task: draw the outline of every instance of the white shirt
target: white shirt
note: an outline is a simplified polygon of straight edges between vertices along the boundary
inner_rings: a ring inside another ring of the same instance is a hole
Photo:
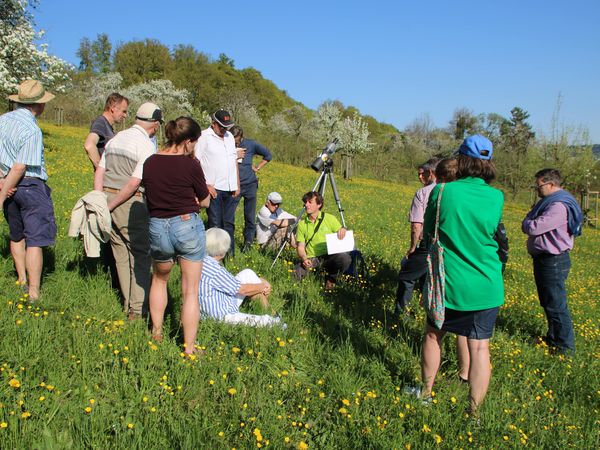
[[[201,163],[204,173],[207,185],[212,185],[215,189],[223,191],[236,191],[238,188],[238,175],[237,160],[235,140],[232,134],[227,131],[222,139],[210,128],[203,130],[195,148],[195,153],[196,157]]]
[[[257,217],[257,229],[256,227],[257,240],[259,244],[263,244],[267,242],[272,235],[277,231],[278,226],[273,225],[273,221],[281,219],[295,219],[295,217],[278,207],[274,213],[271,213],[265,204],[259,211]]]
[[[155,153],[156,149],[147,132],[141,126],[134,124],[131,128],[121,131],[106,144],[105,150],[100,159],[99,166],[105,169],[104,180],[104,186],[109,188],[120,189],[128,182],[131,176],[142,180],[143,172],[143,164],[148,157]]]

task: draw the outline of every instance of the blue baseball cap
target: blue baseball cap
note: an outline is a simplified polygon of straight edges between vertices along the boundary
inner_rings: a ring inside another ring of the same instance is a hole
[[[474,158],[485,160],[489,160],[492,158],[493,150],[493,143],[487,138],[480,135],[472,135],[465,139],[458,150],[458,153]]]

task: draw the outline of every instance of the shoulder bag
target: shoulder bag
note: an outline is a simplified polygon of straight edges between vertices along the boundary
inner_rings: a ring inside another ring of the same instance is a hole
[[[444,322],[445,314],[445,308],[444,304],[445,294],[445,276],[443,252],[444,250],[439,241],[439,224],[440,206],[445,183],[442,183],[439,190],[437,201],[437,206],[435,223],[433,239],[428,248],[427,263],[427,271],[423,294],[424,299],[423,303],[428,317],[434,324],[436,328],[441,329]]]

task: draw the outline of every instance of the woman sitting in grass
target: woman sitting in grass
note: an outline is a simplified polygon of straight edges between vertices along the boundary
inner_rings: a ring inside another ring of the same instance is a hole
[[[211,318],[232,324],[242,324],[254,326],[265,326],[280,325],[286,327],[278,316],[245,314],[238,311],[246,296],[252,301],[260,303],[263,310],[270,310],[268,299],[272,289],[270,284],[264,279],[259,277],[250,269],[245,269],[235,276],[229,273],[222,265],[222,261],[230,247],[230,237],[227,232],[219,228],[210,228],[206,233],[206,255],[204,259],[203,269],[199,292],[199,302],[203,318]]]

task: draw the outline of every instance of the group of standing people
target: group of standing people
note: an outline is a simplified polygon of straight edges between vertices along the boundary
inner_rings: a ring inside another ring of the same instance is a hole
[[[260,325],[282,324],[278,316],[252,316],[238,312],[243,299],[249,296],[269,311],[270,283],[248,270],[233,277],[219,263],[233,250],[234,215],[240,198],[244,197],[244,250],[251,246],[256,234],[261,245],[279,245],[297,219],[281,210],[282,196],[276,192],[270,193],[255,222],[257,182],[256,173],[273,158],[268,149],[244,136],[225,109],[214,112],[210,128],[204,130],[190,117],[180,117],[165,124],[166,143],[159,152],[153,139],[164,120],[160,107],[146,102],[138,108],[133,126],[115,134],[113,126],[126,118],[130,101],[117,93],[108,96],[103,114],[94,120],[84,146],[94,168],[94,191],[105,193],[105,204],[95,198],[84,205],[92,210],[107,209],[111,224],[86,225],[93,235],[99,228],[109,238],[127,314],[131,320],[146,315],[149,306],[155,340],[162,340],[162,324],[167,301],[167,281],[177,259],[182,271],[182,320],[186,353],[193,353],[198,324],[201,314],[230,322]],[[489,342],[504,295],[502,275],[507,248],[501,232],[503,194],[489,185],[496,175],[492,143],[482,135],[467,137],[455,155],[440,162],[431,160],[419,167],[418,177],[425,187],[416,192],[410,211],[411,243],[401,266],[397,296],[396,313],[407,312],[413,289],[427,271],[428,246],[435,226],[444,252],[445,280],[445,320],[440,327],[428,319],[423,339],[422,362],[422,387],[414,392],[426,402],[430,397],[441,360],[442,337],[448,332],[458,335],[459,377],[470,384],[470,410],[475,413],[486,395],[491,374]],[[0,117],[0,202],[9,226],[10,248],[21,287],[32,302],[39,299],[43,247],[54,245],[56,229],[41,132],[35,120],[44,112],[45,104],[55,98],[38,81],[28,80],[19,85],[18,94],[9,96],[16,108]],[[535,173],[535,189],[540,198],[522,222],[522,231],[528,236],[527,247],[533,259],[533,270],[539,298],[548,320],[547,344],[562,354],[575,352],[573,325],[567,305],[566,284],[574,240],[581,232],[583,214],[575,199],[562,188],[559,170],[545,169]],[[324,200],[318,192],[307,192],[302,199],[307,214],[298,225],[294,244],[300,261],[294,268],[294,276],[301,280],[312,268],[323,267],[327,273],[326,287],[331,289],[352,261],[348,253],[328,255],[324,235],[334,233],[342,240],[346,232],[334,216],[322,211]],[[198,210],[207,208],[209,229],[206,233]],[[259,164],[254,167],[253,156],[263,156]]]
[[[240,193],[244,192],[246,205],[256,203],[257,180],[254,173],[271,159],[270,151],[252,141],[244,141],[241,127],[237,129],[237,141],[229,130],[234,125],[228,112],[220,109],[213,115],[211,126],[203,131],[198,123],[189,117],[180,117],[167,123],[164,127],[166,142],[160,150],[152,140],[163,123],[163,115],[159,105],[146,102],[137,109],[134,126],[115,134],[112,126],[127,115],[128,99],[115,93],[108,97],[104,113],[93,122],[84,146],[94,166],[94,192],[104,192],[112,221],[110,232],[110,245],[114,258],[125,309],[131,319],[147,316],[148,310],[152,321],[152,337],[159,342],[163,337],[163,321],[168,299],[167,285],[172,268],[177,261],[181,268],[182,297],[181,318],[185,353],[193,353],[201,310],[202,295],[221,289],[221,300],[231,297],[237,299],[261,294],[261,305],[267,308],[271,287],[265,280],[245,276],[241,292],[229,292],[228,287],[210,282],[218,272],[212,266],[225,255],[207,255],[206,248],[216,248],[210,240],[222,234],[206,233],[200,213],[200,208],[207,208],[209,229],[225,230],[229,238],[227,253],[233,253],[234,216]],[[256,168],[252,164],[253,154],[263,155],[263,161]],[[246,219],[247,227],[254,226],[254,220]],[[252,173],[241,179],[240,174],[248,170]],[[248,164],[242,164],[245,157],[249,158]],[[247,246],[254,239],[248,237]],[[208,270],[202,270],[206,262]],[[224,318],[217,314],[214,318]]]
[[[507,257],[508,243],[502,222],[503,193],[489,185],[496,176],[496,169],[492,162],[493,146],[490,140],[478,134],[465,139],[455,155],[443,160],[432,159],[419,167],[419,178],[425,186],[415,194],[409,216],[411,224],[411,245],[401,265],[396,302],[396,314],[407,313],[414,286],[418,283],[422,286],[424,277],[428,270],[428,254],[435,227],[443,252],[445,279],[445,319],[439,327],[428,317],[423,338],[422,357],[422,386],[406,389],[426,402],[430,401],[434,382],[441,363],[442,339],[447,332],[457,335],[458,378],[470,385],[470,412],[476,414],[487,392],[491,375],[489,344],[500,307],[504,304],[504,289],[502,275]],[[544,169],[535,174],[535,188],[540,199],[522,222],[522,231],[528,235],[528,250],[533,259],[535,280],[540,301],[548,320],[548,330],[545,340],[556,352],[569,354],[575,351],[572,321],[568,310],[565,284],[570,266],[569,252],[573,247],[573,237],[580,234],[583,215],[575,199],[561,188],[561,175],[556,169]]]

